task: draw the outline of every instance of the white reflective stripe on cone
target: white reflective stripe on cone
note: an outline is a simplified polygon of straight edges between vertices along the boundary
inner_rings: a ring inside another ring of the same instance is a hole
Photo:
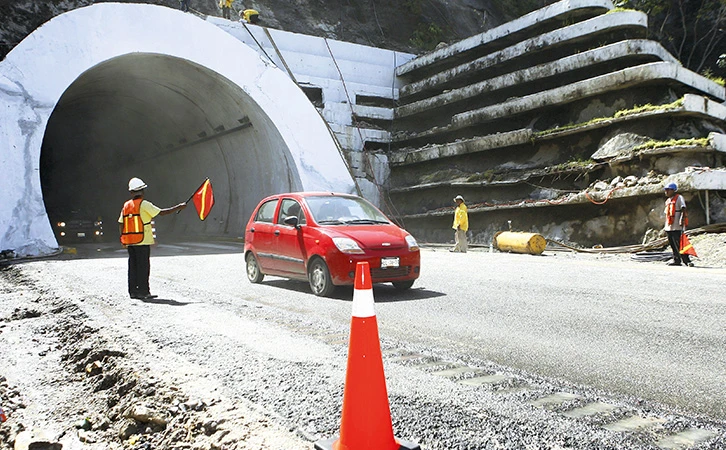
[[[352,312],[352,316],[360,318],[371,317],[375,317],[373,290],[371,289],[363,289],[365,290],[354,289]]]

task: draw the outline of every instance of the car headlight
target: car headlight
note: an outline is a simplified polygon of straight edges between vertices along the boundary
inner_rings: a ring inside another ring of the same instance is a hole
[[[354,240],[349,238],[343,237],[336,237],[332,239],[336,246],[342,253],[351,254],[363,254],[364,252]]]
[[[61,228],[66,226],[66,223],[64,222],[58,222],[57,225],[58,227],[62,227]]]
[[[99,221],[94,222],[94,226],[99,227],[103,225],[103,222],[99,220]]]
[[[415,239],[412,235],[407,235],[405,238],[407,244],[409,249],[409,251],[418,251],[419,247],[416,240]]]

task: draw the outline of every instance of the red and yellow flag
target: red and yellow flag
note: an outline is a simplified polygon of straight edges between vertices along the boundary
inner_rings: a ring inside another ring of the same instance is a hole
[[[207,218],[214,204],[214,198],[212,186],[210,180],[207,178],[193,195],[192,198],[200,219],[203,221]]]
[[[696,257],[698,256],[693,246],[688,238],[685,233],[682,233],[680,241],[680,254],[684,254]]]

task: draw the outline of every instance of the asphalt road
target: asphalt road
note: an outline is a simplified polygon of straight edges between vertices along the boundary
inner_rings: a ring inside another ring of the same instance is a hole
[[[726,269],[669,267],[661,263],[639,263],[621,257],[546,252],[542,257],[482,251],[456,254],[437,248],[422,251],[422,275],[411,290],[402,294],[386,284],[374,287],[376,313],[392,397],[404,397],[414,385],[436,398],[444,388],[448,399],[471,395],[461,387],[468,380],[482,380],[478,386],[502,386],[504,391],[519,392],[516,402],[530,404],[553,392],[565,392],[563,404],[580,396],[621,407],[641,408],[640,413],[666,419],[676,413],[715,425],[719,436],[726,428],[726,291]],[[332,299],[312,296],[306,283],[267,276],[262,284],[252,285],[246,279],[239,243],[207,243],[162,245],[152,251],[152,291],[161,297],[142,307],[170,324],[146,330],[170,339],[193,313],[204,313],[190,330],[202,334],[221,333],[210,320],[222,317],[270,326],[282,326],[292,334],[275,343],[275,332],[244,344],[278,357],[294,348],[307,363],[340,367],[350,322],[352,289],[340,288]],[[108,318],[134,314],[121,308],[129,300],[124,296],[125,251],[108,248],[79,250],[78,261],[48,263],[57,278],[101,296],[113,297]],[[282,397],[252,391],[240,394],[252,401],[273,402],[281,416],[294,415],[294,407],[286,411]],[[332,352],[304,342],[311,335],[337,347]],[[490,410],[499,400],[487,397],[482,408]],[[196,352],[190,344],[177,342],[169,345]],[[438,380],[441,376],[458,384],[455,388]],[[146,327],[144,320],[129,318],[136,326]],[[586,401],[560,407],[562,413]],[[246,383],[258,373],[250,369]],[[496,375],[494,382],[480,375]]]

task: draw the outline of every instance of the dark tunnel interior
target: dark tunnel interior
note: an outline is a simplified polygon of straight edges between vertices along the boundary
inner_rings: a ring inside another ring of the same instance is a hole
[[[163,55],[138,53],[118,57],[100,64],[83,73],[64,93],[50,116],[43,140],[40,161],[40,178],[46,210],[58,239],[57,223],[78,219],[104,222],[104,241],[118,240],[117,222],[123,202],[129,198],[127,184],[130,177],[140,177],[147,185],[146,198],[163,209],[187,200],[204,179],[209,177],[214,188],[215,205],[209,217],[203,222],[196,216],[193,205],[180,213],[156,219],[157,237],[241,237],[250,214],[260,199],[272,193],[301,190],[300,178],[289,150],[274,124],[257,103],[241,88],[215,72],[188,61]]]

